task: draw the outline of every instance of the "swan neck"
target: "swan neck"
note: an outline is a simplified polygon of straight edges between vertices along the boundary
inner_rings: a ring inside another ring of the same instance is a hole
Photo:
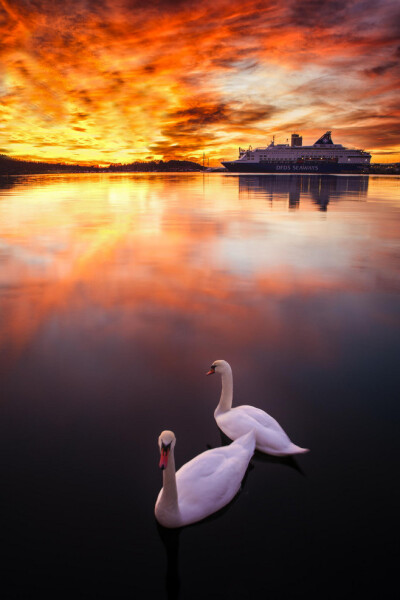
[[[219,413],[224,412],[230,410],[232,406],[233,394],[233,379],[232,372],[229,368],[229,370],[223,372],[221,376],[222,382],[222,388],[220,400],[217,410]]]
[[[174,512],[179,513],[178,502],[178,497],[176,481],[175,463],[174,452],[174,448],[170,452],[168,459],[167,468],[163,470],[163,484],[162,503],[165,509],[167,509],[169,513]]]

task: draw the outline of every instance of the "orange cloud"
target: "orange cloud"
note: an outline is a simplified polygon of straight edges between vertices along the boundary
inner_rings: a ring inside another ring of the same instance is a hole
[[[1,67],[0,74],[0,146],[15,156],[84,162],[127,162],[152,156],[156,158],[201,158],[204,151],[214,161],[235,154],[237,145],[264,145],[269,134],[286,139],[292,130],[301,130],[306,142],[311,143],[323,130],[333,129],[339,142],[386,154],[393,161],[399,152],[399,114],[397,97],[400,77],[398,32],[394,29],[399,10],[391,1],[338,0],[323,2],[290,0],[286,3],[254,0],[233,1],[219,0],[144,3],[125,0],[69,0],[63,3],[0,0]]]

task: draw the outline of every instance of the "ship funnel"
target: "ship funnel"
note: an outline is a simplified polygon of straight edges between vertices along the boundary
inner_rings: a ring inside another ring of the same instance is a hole
[[[302,146],[302,136],[299,135],[295,133],[291,135],[291,146],[294,147],[298,146]]]

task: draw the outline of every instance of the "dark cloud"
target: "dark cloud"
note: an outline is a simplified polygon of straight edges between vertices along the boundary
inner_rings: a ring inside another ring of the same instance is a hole
[[[271,117],[277,110],[272,106],[245,106],[239,109],[225,104],[205,103],[172,112],[168,114],[169,125],[161,131],[166,141],[150,146],[150,150],[155,153],[159,152],[164,156],[171,156],[177,152],[181,153],[199,151],[199,148],[210,148],[217,141],[216,130],[223,128],[230,128],[234,126],[237,130],[248,130],[248,126]]]
[[[370,109],[361,109],[354,107],[346,116],[342,117],[342,124],[349,123],[347,124],[355,123],[359,123],[362,121],[369,120],[373,119],[374,120],[384,119],[382,120],[392,119],[394,115],[388,114],[379,114],[376,110]]]
[[[149,64],[151,63],[144,65],[142,68],[142,72],[146,74],[150,74],[150,75],[156,72],[157,70],[157,68],[155,64]]]
[[[208,104],[192,107],[170,113],[169,117],[184,125],[185,129],[192,129],[196,130],[215,124],[227,124],[248,125],[262,121],[267,119],[278,112],[277,108],[270,105],[263,106],[251,105],[241,105],[240,108],[234,108],[228,104],[221,104],[213,105]]]
[[[271,105],[259,106],[244,105],[239,109],[229,111],[229,120],[231,124],[235,124],[243,126],[246,126],[265,121],[278,113],[279,109],[276,107]]]
[[[185,157],[189,153],[199,151],[199,147],[192,144],[185,145],[183,144],[173,144],[166,142],[156,142],[158,143],[150,144],[149,149],[151,151],[157,156],[161,155],[164,159],[173,158]]]
[[[398,68],[399,67],[399,63],[394,61],[390,61],[365,70],[365,73],[370,76],[378,76],[386,74],[387,72],[388,71],[396,67]]]
[[[189,127],[193,127],[193,128],[206,126],[212,123],[220,122],[226,120],[226,106],[223,104],[219,104],[215,105],[200,105],[177,111],[170,113],[170,117],[180,122],[184,122]]]
[[[324,29],[335,25],[342,20],[346,13],[348,14],[354,2],[350,0],[330,0],[322,2],[319,0],[314,0],[288,1],[288,21],[292,24],[297,26],[306,28],[321,27]]]
[[[339,129],[336,130],[337,134],[351,143],[351,140],[357,139],[360,146],[367,149],[373,148],[376,150],[384,149],[389,147],[398,145],[398,141],[400,137],[400,123],[381,122],[376,124],[372,124],[368,126],[355,124],[343,130]]]

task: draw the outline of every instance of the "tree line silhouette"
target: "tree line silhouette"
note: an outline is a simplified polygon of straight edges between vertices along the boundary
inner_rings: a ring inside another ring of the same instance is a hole
[[[204,167],[196,162],[184,160],[173,160],[165,161],[161,160],[145,161],[138,161],[127,164],[112,164],[106,167],[91,165],[74,165],[62,163],[51,163],[21,160],[0,154],[0,175],[34,174],[61,173],[98,173],[121,172],[139,172],[198,171],[203,171]]]

